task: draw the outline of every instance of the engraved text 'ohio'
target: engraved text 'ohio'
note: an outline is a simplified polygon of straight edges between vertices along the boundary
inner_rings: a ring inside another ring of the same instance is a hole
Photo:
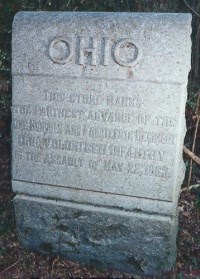
[[[52,40],[49,45],[49,55],[51,59],[54,63],[61,64],[65,64],[71,61],[75,61],[73,62],[80,65],[87,65],[94,66],[98,65],[107,66],[112,60],[119,65],[125,67],[129,67],[133,66],[138,63],[140,57],[140,53],[139,49],[135,44],[130,38],[125,38],[119,39],[115,41],[108,37],[103,37],[99,38],[93,37],[78,36],[76,37],[57,37]]]

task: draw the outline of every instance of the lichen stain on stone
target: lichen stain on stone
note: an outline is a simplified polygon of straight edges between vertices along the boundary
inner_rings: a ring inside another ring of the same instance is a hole
[[[77,219],[78,218],[82,216],[83,214],[84,213],[80,210],[73,213],[73,218]]]
[[[127,227],[125,225],[118,223],[116,224],[112,224],[105,227],[106,231],[108,232],[112,232],[123,231],[123,230],[127,231]]]
[[[33,232],[32,228],[29,227],[25,227],[24,229],[24,233],[26,236],[34,234],[33,233]]]
[[[127,72],[127,78],[131,78],[129,79],[133,78],[134,75],[132,70],[128,69]]]
[[[129,257],[127,259],[127,263],[133,266],[135,270],[135,271],[142,272],[143,272],[142,265],[142,260],[136,260],[134,256]]]
[[[104,246],[108,244],[108,241],[104,239],[94,239],[91,237],[88,238],[88,239],[92,244],[100,246],[98,245],[100,245]]]
[[[41,252],[47,253],[51,253],[53,249],[52,245],[50,243],[44,242],[40,244],[39,249],[43,251]]]
[[[61,224],[55,227],[58,228],[56,229],[63,231],[64,232],[68,232],[69,231],[69,227],[65,225]]]
[[[60,219],[59,214],[56,212],[54,216],[53,215],[52,219],[55,219],[57,223]]]
[[[90,258],[90,266],[94,266],[98,269],[102,269],[102,262],[96,259],[92,258]]]
[[[77,247],[77,243],[75,242],[67,242],[64,244],[66,244],[71,247],[75,249]]]

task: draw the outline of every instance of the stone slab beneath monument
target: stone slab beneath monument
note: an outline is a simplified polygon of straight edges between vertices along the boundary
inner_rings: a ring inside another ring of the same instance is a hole
[[[108,268],[115,269],[130,273],[147,274],[155,274],[161,270],[167,270],[171,268],[176,256],[176,229],[177,225],[176,218],[172,218],[164,216],[159,216],[115,209],[110,209],[101,207],[78,204],[25,196],[21,195],[17,195],[14,200],[18,232],[19,239],[22,245],[32,250],[52,255],[60,255],[72,260],[77,260],[88,265],[103,268]]]

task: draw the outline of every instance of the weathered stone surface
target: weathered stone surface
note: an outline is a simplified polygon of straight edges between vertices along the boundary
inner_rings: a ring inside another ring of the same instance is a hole
[[[15,208],[17,220],[18,233],[21,243],[28,248],[39,252],[53,255],[60,254],[69,259],[79,261],[88,265],[94,265],[100,268],[104,268],[119,269],[125,272],[140,274],[142,273],[153,274],[158,273],[162,270],[168,270],[177,255],[172,253],[176,244],[176,220],[169,217],[162,217],[158,216],[127,212],[116,209],[107,209],[99,207],[90,206],[58,201],[49,201],[45,199],[19,196],[15,198]]]
[[[20,160],[13,160],[13,180],[28,181],[40,184],[57,185],[64,187],[90,191],[108,193],[163,201],[163,206],[167,207],[174,197],[173,189],[179,187],[175,179],[183,169],[182,163],[176,168],[177,160],[181,153],[183,137],[183,127],[179,124],[180,112],[180,93],[182,89],[181,85],[173,85],[138,82],[90,80],[71,80],[57,77],[16,76],[13,83],[14,89],[21,94],[14,94],[13,107],[13,149],[21,154]],[[142,103],[140,107],[125,107],[111,106],[107,104],[109,99],[118,95],[120,99],[124,98],[123,93],[126,92],[126,98],[137,100]],[[97,105],[77,104],[77,92],[81,92],[79,96],[88,96],[102,101]],[[64,101],[60,102],[51,101],[49,96],[45,98],[45,94],[53,94],[57,91],[65,94]],[[119,206],[126,206],[126,199],[122,200]],[[159,100],[160,105],[155,109],[155,100]],[[110,195],[110,205],[113,206],[113,199]],[[181,119],[184,111],[184,105],[181,109]],[[149,86],[147,99],[146,93],[147,86]],[[163,123],[157,125],[156,120]],[[88,202],[92,202],[89,195]],[[152,187],[149,192],[149,183]],[[167,124],[163,124],[164,118]],[[32,187],[27,188],[31,192]],[[47,197],[49,192],[45,190]],[[168,110],[170,106],[170,117]],[[178,134],[182,132],[182,137]]]
[[[15,17],[13,29],[13,74],[53,75],[60,76],[76,77],[101,78],[109,78],[131,80],[143,80],[166,82],[181,82],[186,83],[188,72],[190,69],[190,51],[191,15],[186,14],[126,13],[60,13],[28,12],[30,13],[21,12]],[[114,46],[123,39],[130,39],[131,43],[130,48],[138,51],[137,60],[132,62],[134,56],[131,51],[123,52],[123,49],[114,56]],[[95,47],[93,55],[96,59],[87,59],[88,50]],[[130,67],[125,67],[116,62],[116,56],[118,61],[130,62]],[[58,37],[62,43],[57,45],[57,49],[52,50],[53,44]],[[82,45],[81,54],[86,51],[84,59],[80,58],[80,44]],[[55,59],[51,60],[54,52]],[[90,38],[94,38],[94,40],[89,42]],[[67,63],[66,57],[69,58]]]
[[[113,223],[121,224],[119,230],[110,235],[107,230],[98,247],[98,238],[92,235],[94,243],[85,241],[81,219],[77,219],[77,227],[80,221],[80,242],[70,257],[88,263],[90,258],[82,258],[89,250],[104,267],[117,268],[131,272],[138,271],[129,265],[127,259],[133,253],[134,259],[145,262],[143,272],[148,273],[158,272],[157,257],[170,253],[164,268],[169,268],[173,263],[175,252],[176,225],[178,196],[184,173],[184,166],[182,158],[182,148],[185,131],[185,110],[187,78],[190,67],[190,50],[191,16],[186,14],[82,13],[65,13],[23,12],[16,15],[13,27],[13,119],[12,123],[13,141],[13,162],[12,167],[13,191],[18,194],[15,202],[19,236],[25,246],[39,250],[41,243],[50,243],[53,253],[68,254],[65,244],[60,242],[62,249],[58,249],[57,238],[60,232],[55,227],[55,238],[51,235],[46,235],[46,227],[52,228],[52,215],[49,210],[55,211],[56,203],[51,200],[59,200],[58,211],[67,223],[73,211],[82,208],[86,227],[93,231],[102,230],[108,219]],[[112,253],[106,253],[103,261],[103,243],[111,242],[112,250],[116,260],[110,258]],[[33,240],[25,233],[27,224],[32,224]],[[40,213],[38,227],[33,220],[36,213],[31,214],[31,208]],[[124,256],[119,253],[123,243],[131,243],[131,248],[124,244]],[[76,231],[75,221],[70,223],[70,230]],[[156,227],[155,234],[160,236],[153,237],[151,228]],[[121,237],[126,226],[128,233]],[[41,241],[36,239],[37,234],[42,236]],[[141,227],[144,234],[138,233]],[[153,249],[154,241],[158,247]]]

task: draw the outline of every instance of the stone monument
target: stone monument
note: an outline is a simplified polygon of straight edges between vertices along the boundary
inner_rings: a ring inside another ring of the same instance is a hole
[[[177,205],[180,187],[184,176],[184,164],[182,158],[182,150],[185,131],[185,106],[187,95],[187,79],[190,66],[191,40],[191,14],[107,13],[55,12],[20,12],[15,16],[13,28],[12,53],[13,97],[12,114],[13,155],[12,168],[12,179],[13,191],[17,194],[14,201],[18,233],[21,244],[31,250],[52,255],[61,255],[69,259],[92,265],[140,274],[154,274],[170,269],[176,259]]]

